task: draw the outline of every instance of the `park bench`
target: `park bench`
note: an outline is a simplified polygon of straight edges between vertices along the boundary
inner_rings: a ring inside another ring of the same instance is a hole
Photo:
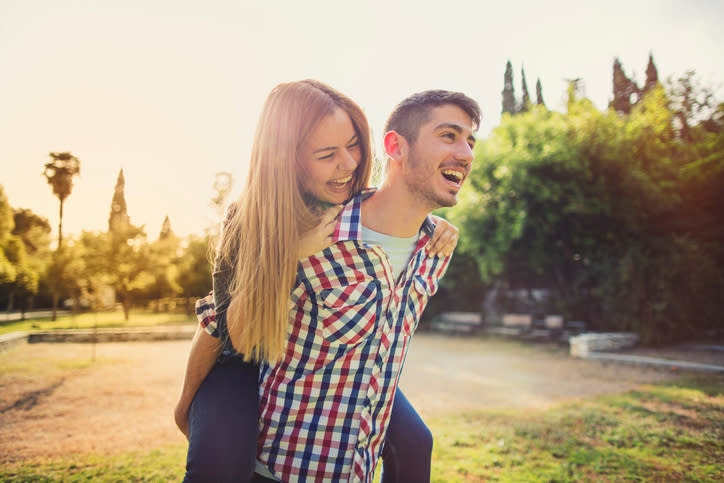
[[[458,334],[470,334],[475,332],[482,327],[482,318],[480,313],[468,312],[444,312],[434,317],[431,324],[431,329],[435,331]]]

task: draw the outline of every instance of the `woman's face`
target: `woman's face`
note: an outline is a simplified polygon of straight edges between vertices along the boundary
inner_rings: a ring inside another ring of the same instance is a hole
[[[360,141],[355,131],[354,126],[348,114],[343,110],[338,108],[320,122],[301,148],[298,160],[302,173],[303,187],[306,195],[310,195],[320,201],[333,204],[340,204],[351,198],[355,171],[361,160],[361,150]]]

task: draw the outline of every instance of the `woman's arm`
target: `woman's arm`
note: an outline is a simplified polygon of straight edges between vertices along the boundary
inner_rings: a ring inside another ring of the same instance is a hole
[[[208,334],[201,326],[197,324],[197,329],[192,341],[180,395],[174,411],[175,423],[188,439],[188,414],[193,399],[201,384],[213,367],[221,351],[220,340]]]

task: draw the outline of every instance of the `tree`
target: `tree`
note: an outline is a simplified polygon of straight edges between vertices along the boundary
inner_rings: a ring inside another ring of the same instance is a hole
[[[49,153],[51,161],[45,164],[45,168],[43,174],[48,182],[52,187],[54,195],[59,199],[60,206],[59,211],[58,244],[59,249],[62,245],[62,230],[63,208],[64,202],[71,193],[73,186],[73,177],[80,174],[80,160],[68,152],[54,153]]]
[[[541,83],[540,78],[538,78],[536,84],[536,105],[546,106],[545,105],[542,93],[542,87]]]
[[[613,99],[610,105],[617,113],[625,115],[630,114],[632,105],[637,102],[639,94],[639,90],[635,83],[627,77],[618,58],[615,58],[613,68]]]
[[[208,235],[203,237],[191,236],[187,239],[186,246],[180,259],[177,282],[181,288],[181,294],[188,299],[187,306],[189,310],[193,307],[192,299],[202,297],[209,293],[212,288],[212,264],[210,258],[210,240]]]
[[[642,94],[643,95],[647,93],[657,86],[659,82],[657,69],[654,63],[652,54],[650,54],[648,63],[646,71],[646,79]]]
[[[601,114],[588,99],[579,97],[571,81],[567,114],[551,112],[537,106],[515,117],[506,116],[488,138],[476,146],[476,169],[470,174],[468,191],[461,192],[458,205],[447,213],[452,222],[459,226],[461,234],[458,255],[475,260],[483,282],[505,281],[515,288],[548,287],[557,292],[558,309],[568,318],[586,320],[591,328],[601,330],[635,330],[647,344],[683,339],[708,328],[723,328],[717,293],[724,293],[724,256],[719,246],[723,231],[721,183],[724,170],[724,138],[718,116],[705,126],[703,121],[690,129],[696,145],[681,143],[673,128],[675,113],[669,109],[674,96],[659,87],[654,88],[623,117],[612,110]],[[708,214],[705,233],[682,223],[695,212]],[[697,201],[696,209],[681,211],[692,201],[691,190],[708,194]],[[462,277],[451,290],[463,290],[467,281]],[[685,182],[686,171],[702,173]],[[699,183],[712,179],[712,185]]]
[[[126,205],[124,193],[125,181],[122,168],[118,176],[112,199],[109,220],[108,240],[105,270],[108,274],[110,283],[120,300],[123,307],[125,319],[128,321],[132,295],[135,290],[141,289],[151,284],[153,279],[148,270],[151,264],[151,259],[146,240],[146,236],[143,227],[138,227],[131,224]]]
[[[11,246],[14,242],[12,232],[14,228],[14,223],[12,209],[9,203],[3,187],[0,184],[0,285],[13,283],[17,276],[17,271],[15,266],[11,260],[13,255],[10,256]]]
[[[38,293],[40,276],[45,273],[50,257],[50,238],[51,228],[46,218],[40,216],[28,209],[14,209],[14,227],[11,233],[20,239],[24,248],[26,263],[18,267],[19,271],[16,281],[10,287],[9,306],[11,306],[15,295],[19,295],[21,317],[24,321],[26,309],[32,308],[32,297]]]
[[[108,221],[109,231],[120,230],[130,224],[130,218],[127,212],[127,207],[124,194],[125,186],[125,181],[123,169],[120,169],[114,191],[111,203],[111,207]]]
[[[228,172],[217,172],[215,176],[213,187],[215,194],[211,200],[211,204],[215,209],[219,218],[223,215],[224,205],[233,187],[234,182],[232,173]]]
[[[160,309],[161,303],[165,304],[182,291],[178,283],[178,276],[181,253],[181,241],[173,232],[169,218],[166,216],[161,228],[158,239],[149,244],[148,248],[150,265],[148,269],[154,281],[146,289],[142,294],[149,300],[157,300],[156,310]]]
[[[522,96],[521,102],[517,112],[527,112],[531,104],[530,98],[527,86],[527,83],[524,70],[525,69],[521,68]]]
[[[710,125],[714,127],[713,131],[716,131],[717,105],[712,90],[701,85],[695,71],[691,70],[675,80],[669,80],[669,90],[671,98],[671,109],[676,119],[676,129],[679,138],[687,142],[695,141],[691,131],[692,126],[703,122],[703,127]]]
[[[502,92],[502,113],[508,113],[511,115],[515,114],[516,110],[516,105],[513,81],[513,74],[511,62],[507,61],[504,77],[504,88]]]
[[[80,174],[80,160],[68,152],[52,153],[48,153],[52,160],[45,164],[45,168],[43,174],[46,178],[47,182],[52,186],[53,192],[59,200],[59,213],[58,242],[56,253],[59,256],[62,249],[62,231],[63,209],[64,202],[71,193],[73,186],[73,177]],[[53,293],[52,316],[52,320],[56,320],[56,316],[60,286],[55,286]],[[57,265],[59,269],[63,265]]]

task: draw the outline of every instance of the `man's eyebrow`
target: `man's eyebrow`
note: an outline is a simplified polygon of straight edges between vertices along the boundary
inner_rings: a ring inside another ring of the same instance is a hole
[[[337,147],[336,146],[333,146],[329,147],[324,147],[313,151],[313,155],[314,154],[325,151],[332,151],[337,149]],[[344,144],[346,145],[350,144],[352,142],[358,137],[356,133]]]
[[[453,123],[442,123],[436,126],[435,131],[448,128],[454,130],[459,134],[463,134],[464,130],[460,125]],[[467,138],[467,140],[472,141],[473,143],[477,142],[475,136],[471,133]]]

